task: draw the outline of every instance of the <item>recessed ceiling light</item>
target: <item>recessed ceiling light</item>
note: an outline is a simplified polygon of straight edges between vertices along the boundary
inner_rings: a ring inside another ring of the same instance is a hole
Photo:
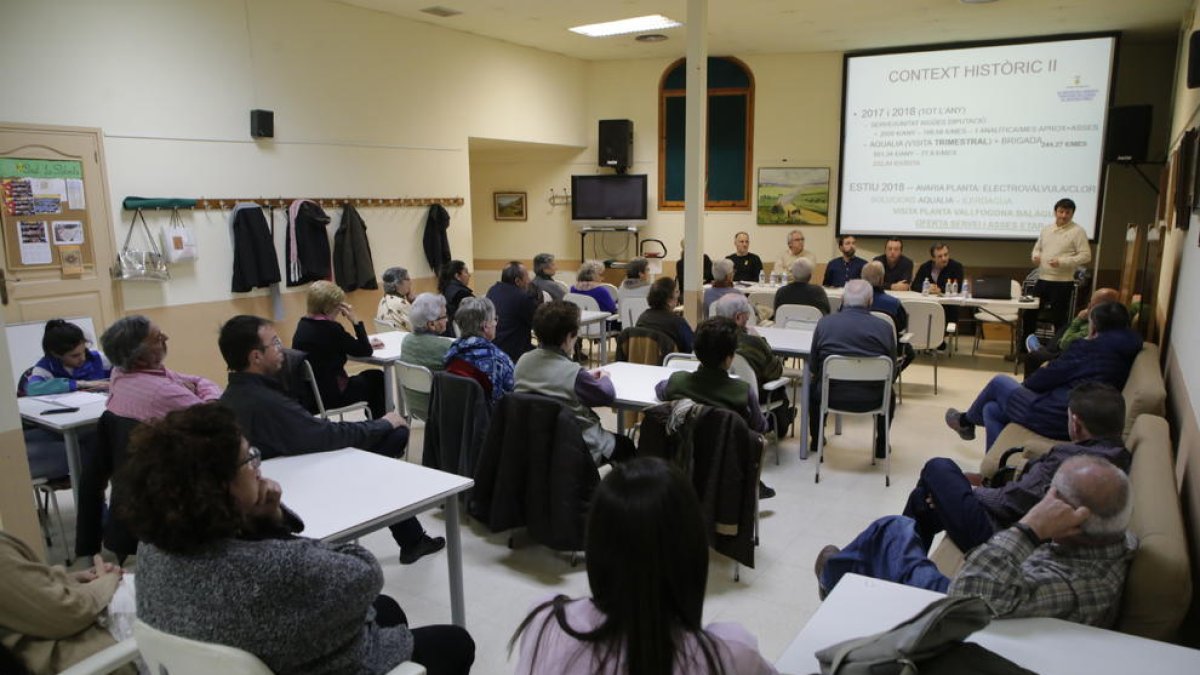
[[[985,4],[990,3],[996,0],[959,0],[963,4]]]
[[[603,37],[657,30],[662,30],[681,26],[681,23],[660,15],[645,16],[601,23],[583,25],[570,28],[570,31],[590,37]]]
[[[460,15],[461,11],[441,6],[433,6],[421,9],[418,11],[435,16],[445,18]]]
[[[660,33],[651,33],[647,34],[642,34],[635,37],[635,40],[640,42],[651,43],[660,42],[668,40],[668,36]]]

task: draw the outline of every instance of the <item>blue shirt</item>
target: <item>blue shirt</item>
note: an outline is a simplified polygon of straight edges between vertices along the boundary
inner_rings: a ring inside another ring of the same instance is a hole
[[[822,286],[829,287],[844,287],[849,280],[861,278],[861,272],[867,263],[865,259],[856,256],[847,261],[842,255],[827,263]]]
[[[24,385],[24,395],[41,395],[63,393],[78,390],[77,381],[110,380],[111,366],[99,351],[87,350],[87,357],[83,364],[69,371],[65,367],[60,359],[50,356],[44,356],[30,370],[29,376]]]

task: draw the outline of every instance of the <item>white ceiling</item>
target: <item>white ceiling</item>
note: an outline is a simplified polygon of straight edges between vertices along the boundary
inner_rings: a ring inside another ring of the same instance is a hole
[[[1192,0],[1000,0],[987,4],[964,4],[958,0],[709,0],[709,53],[718,54],[837,52],[885,47],[1082,32],[1124,30],[1125,39],[1139,41],[1175,36]],[[631,35],[590,39],[567,31],[572,26],[658,13],[686,23],[687,0],[334,0],[347,4],[586,60],[682,57],[685,53],[686,26],[662,32],[671,38],[661,43],[637,43]],[[459,15],[440,19],[419,10],[435,5],[463,12]]]

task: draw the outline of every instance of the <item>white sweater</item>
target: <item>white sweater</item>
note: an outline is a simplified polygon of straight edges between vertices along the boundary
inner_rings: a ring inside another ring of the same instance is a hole
[[[1049,281],[1071,281],[1077,268],[1088,264],[1091,260],[1091,253],[1086,234],[1082,227],[1072,221],[1061,227],[1055,224],[1043,228],[1032,251],[1031,259],[1039,263],[1039,279]],[[1051,259],[1057,259],[1058,263],[1057,267],[1049,265]]]

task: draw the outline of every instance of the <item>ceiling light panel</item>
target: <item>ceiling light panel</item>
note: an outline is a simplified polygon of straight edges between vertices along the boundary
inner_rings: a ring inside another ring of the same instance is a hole
[[[573,27],[568,30],[576,33],[591,37],[604,37],[649,31],[658,31],[681,26],[681,23],[661,15],[649,15],[640,17]]]

